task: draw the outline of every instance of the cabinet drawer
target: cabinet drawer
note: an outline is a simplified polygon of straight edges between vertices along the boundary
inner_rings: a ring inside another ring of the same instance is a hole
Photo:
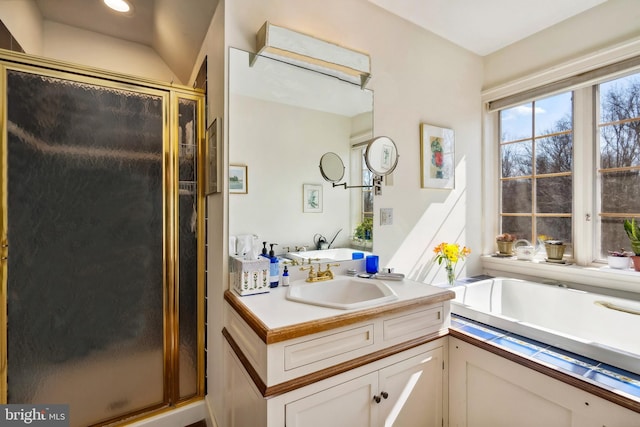
[[[302,342],[286,346],[284,349],[284,355],[285,371],[330,358],[369,346],[373,344],[373,324],[364,325],[364,326]]]
[[[383,341],[395,340],[399,338],[410,339],[436,331],[443,324],[443,311],[442,307],[430,308],[432,309],[423,310],[388,319],[383,322]]]

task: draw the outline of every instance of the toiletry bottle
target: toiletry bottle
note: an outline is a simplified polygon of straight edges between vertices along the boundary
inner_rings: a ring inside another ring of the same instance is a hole
[[[282,286],[289,286],[290,280],[288,268],[285,264],[281,280],[281,281]]]
[[[270,267],[270,287],[273,288],[277,287],[279,282],[279,263],[278,259],[275,255],[273,248],[276,244],[270,244],[271,250],[269,251]]]
[[[265,241],[264,240],[261,255],[265,257],[268,257],[267,248],[266,249],[267,242]]]

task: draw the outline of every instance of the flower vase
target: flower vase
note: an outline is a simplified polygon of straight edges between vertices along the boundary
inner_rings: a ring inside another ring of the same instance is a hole
[[[447,282],[449,286],[453,286],[455,282],[455,275],[453,270],[453,266],[449,265],[445,266],[445,267],[447,274]]]

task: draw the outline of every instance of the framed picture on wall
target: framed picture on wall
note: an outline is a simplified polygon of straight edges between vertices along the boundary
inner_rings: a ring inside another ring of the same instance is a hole
[[[245,165],[229,165],[229,193],[242,194],[248,194],[248,167]]]
[[[206,134],[207,138],[206,156],[207,160],[206,169],[206,194],[210,194],[220,192],[221,175],[220,154],[220,120],[216,117],[207,130]]]
[[[455,149],[454,132],[452,129],[443,128],[422,123],[420,126],[420,148],[421,170],[421,188],[454,189],[455,181]]]
[[[318,184],[303,184],[303,213],[321,213],[323,208],[323,200],[322,185]]]

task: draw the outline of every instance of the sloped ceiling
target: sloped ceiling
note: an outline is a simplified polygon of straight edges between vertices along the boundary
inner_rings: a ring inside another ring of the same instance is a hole
[[[603,3],[608,0],[398,0],[368,0],[372,3],[388,11],[430,31],[464,48],[481,56],[487,55]]]
[[[105,6],[101,0],[35,0],[44,19],[148,46],[154,49],[180,80],[186,84],[190,77],[200,48],[219,0],[130,0],[133,6],[133,12],[125,15],[114,13]]]

